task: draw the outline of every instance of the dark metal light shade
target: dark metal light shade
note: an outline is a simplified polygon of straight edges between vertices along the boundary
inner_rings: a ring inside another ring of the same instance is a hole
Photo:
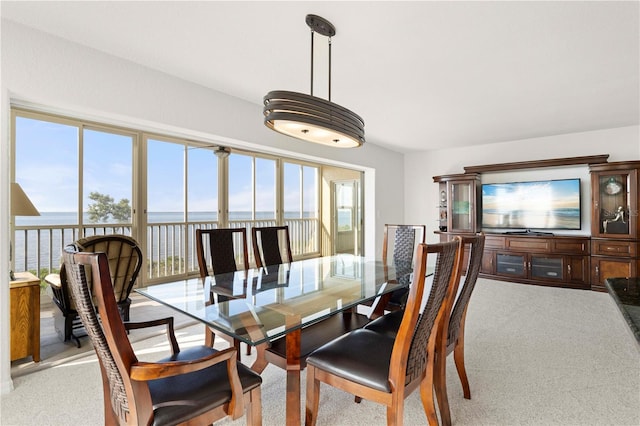
[[[343,148],[358,147],[365,143],[364,128],[364,121],[360,116],[345,108],[330,101],[302,93],[286,91],[271,91],[264,98],[264,122],[267,127],[286,135],[312,142]]]

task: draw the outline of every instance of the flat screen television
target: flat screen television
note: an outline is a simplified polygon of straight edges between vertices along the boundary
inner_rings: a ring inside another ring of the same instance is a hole
[[[580,178],[569,179],[502,183],[482,184],[482,227],[487,228],[550,230],[581,230],[581,211]]]

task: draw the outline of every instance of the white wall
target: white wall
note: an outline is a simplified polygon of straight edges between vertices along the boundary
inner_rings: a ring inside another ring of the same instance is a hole
[[[433,182],[432,177],[447,174],[464,173],[464,166],[496,164],[502,163],[582,156],[609,154],[608,162],[640,160],[640,125],[618,128],[577,133],[461,148],[456,148],[417,153],[405,156],[405,223],[426,223],[432,230],[436,229],[438,197],[437,185]],[[589,179],[587,167],[581,166],[564,168],[549,168],[537,170],[525,170],[513,172],[483,174],[482,179],[486,182],[497,182],[580,177],[582,181],[583,230],[575,234],[589,234],[588,228],[584,225],[589,223],[590,197],[587,184]],[[427,231],[427,242],[435,242],[439,239],[433,232]]]
[[[382,250],[382,223],[403,221],[404,194],[401,190],[403,159],[401,154],[367,143],[360,149],[338,150],[289,138],[267,129],[263,124],[261,98],[252,103],[220,93],[40,32],[3,20],[1,27],[1,62],[2,102],[0,151],[1,155],[0,192],[2,199],[0,218],[0,235],[3,241],[8,241],[8,191],[10,147],[9,108],[11,102],[38,107],[53,112],[120,125],[214,142],[353,168],[364,171],[365,205],[366,219],[365,252],[369,257]],[[5,392],[11,388],[9,355],[8,302],[8,275],[2,266],[0,276],[0,391]],[[8,243],[0,245],[0,260],[2,265],[8,265]]]

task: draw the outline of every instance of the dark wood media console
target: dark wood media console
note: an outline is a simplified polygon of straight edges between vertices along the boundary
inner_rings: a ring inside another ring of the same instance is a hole
[[[530,284],[586,289],[590,289],[589,271],[590,267],[590,237],[586,236],[518,235],[512,235],[501,233],[487,233],[485,243],[480,276],[493,279]],[[460,233],[439,232],[441,240],[449,240]]]
[[[590,289],[589,279],[590,237],[550,236],[491,234],[487,234],[481,271],[481,275],[495,279],[535,284]]]
[[[473,234],[482,229],[479,205],[481,174],[499,171],[581,165],[588,165],[591,178],[590,205],[591,217],[591,228],[586,236],[549,235],[542,233],[487,233],[480,276],[500,280],[540,285],[606,291],[605,280],[609,278],[621,278],[638,277],[640,270],[640,172],[640,161],[608,162],[608,155],[577,157],[465,167],[465,173],[434,176],[433,181],[438,184],[438,232],[441,241],[452,240],[456,235]]]

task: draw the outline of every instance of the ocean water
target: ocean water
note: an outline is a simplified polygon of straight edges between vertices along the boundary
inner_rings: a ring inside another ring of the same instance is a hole
[[[26,231],[17,229],[12,248],[12,256],[15,260],[15,270],[37,270],[39,257],[41,268],[58,268],[63,247],[77,239],[73,233],[73,229],[55,229],[50,233],[48,229]],[[70,212],[41,212],[41,216],[34,216],[16,217],[16,227],[26,226],[33,227],[57,228],[76,225],[78,222],[76,213]],[[184,213],[176,212],[148,212],[148,225],[163,223],[180,223],[184,221]],[[194,223],[216,222],[217,218],[217,212],[190,212],[188,216],[188,221]],[[250,212],[230,212],[229,216],[231,221],[248,221],[253,219]],[[262,221],[273,220],[275,216],[273,212],[256,212],[255,220]],[[154,237],[154,253],[165,250],[160,240],[163,237]],[[285,219],[295,219],[301,217],[298,212],[285,213]],[[97,229],[103,226],[118,226],[116,221],[95,224]],[[304,218],[314,218],[313,212],[304,212]],[[90,224],[88,217],[85,213],[84,222],[85,226]],[[157,227],[153,234],[158,236]],[[99,229],[98,234],[103,233]]]

